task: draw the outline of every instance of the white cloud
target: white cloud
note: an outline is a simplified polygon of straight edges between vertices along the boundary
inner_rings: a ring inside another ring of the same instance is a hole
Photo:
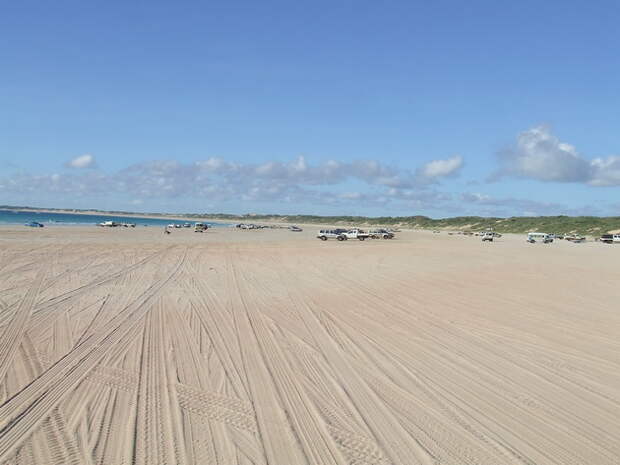
[[[450,158],[444,159],[434,160],[425,164],[416,171],[417,178],[418,182],[427,184],[436,182],[441,178],[457,176],[463,166],[463,159],[461,156],[457,155]]]
[[[620,185],[620,156],[610,156],[606,158],[596,158],[591,161],[592,171],[593,169],[593,175],[589,181],[590,184],[594,186],[616,186]]]
[[[92,168],[96,166],[96,162],[94,156],[90,154],[85,154],[76,157],[67,162],[66,165],[67,167],[80,169],[87,168]]]
[[[494,177],[509,175],[551,182],[570,182],[585,183],[594,186],[613,186],[620,185],[620,157],[614,156],[589,160],[583,157],[574,146],[561,141],[551,133],[550,128],[546,126],[538,126],[525,131],[518,135],[516,145],[499,153],[501,167]]]
[[[190,163],[165,160],[159,160],[136,164],[113,173],[106,173],[94,170],[77,170],[60,174],[32,175],[21,174],[8,177],[0,177],[0,192],[29,193],[35,185],[38,192],[48,192],[60,195],[71,194],[78,196],[119,194],[126,197],[130,203],[132,199],[166,199],[183,198],[206,199],[210,201],[276,201],[333,204],[381,205],[391,202],[414,206],[429,205],[438,200],[435,193],[427,190],[428,180],[453,174],[462,163],[462,159],[439,160],[437,164],[429,164],[424,166],[425,178],[421,183],[418,172],[387,165],[375,160],[358,160],[346,162],[334,160],[312,164],[303,155],[289,161],[269,161],[262,163],[236,163],[215,157]],[[90,154],[72,159],[68,165],[81,168],[92,167],[96,161]]]

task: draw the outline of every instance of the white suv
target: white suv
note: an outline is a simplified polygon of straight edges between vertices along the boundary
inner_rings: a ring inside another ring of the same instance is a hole
[[[325,241],[329,239],[335,239],[341,241],[348,239],[345,234],[346,230],[340,229],[334,229],[332,230],[320,230],[318,234],[317,233],[317,238],[321,239],[321,240]]]

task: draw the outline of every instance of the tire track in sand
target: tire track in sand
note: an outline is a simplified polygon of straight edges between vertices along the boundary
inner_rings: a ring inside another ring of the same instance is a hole
[[[282,464],[301,464],[307,462],[299,448],[278,398],[278,394],[274,385],[273,377],[266,364],[255,336],[245,303],[244,303],[234,275],[234,270],[230,261],[230,256],[227,256],[228,267],[227,278],[227,286],[229,295],[232,300],[232,309],[237,330],[237,336],[241,350],[244,370],[249,381],[250,398],[253,404],[260,436],[267,464],[271,465]]]
[[[20,302],[15,312],[11,321],[0,338],[0,384],[4,379],[6,374],[21,343],[22,338],[26,329],[27,323],[30,317],[37,297],[41,287],[44,275],[44,271],[39,271],[32,284]]]
[[[274,384],[279,398],[287,412],[288,420],[294,431],[308,463],[312,464],[316,463],[340,465],[347,465],[345,460],[329,432],[322,418],[313,403],[292,375],[294,371],[289,367],[284,354],[276,342],[273,334],[263,319],[256,304],[250,308],[242,297],[247,291],[247,285],[244,281],[243,276],[231,261],[231,271],[235,289],[248,323],[248,335],[258,346],[257,356],[261,355],[271,378],[269,382]],[[244,325],[246,321],[240,317]]]
[[[80,383],[106,354],[117,343],[140,322],[150,307],[147,305],[178,272],[186,260],[187,249],[169,273],[153,284],[137,299],[101,328],[99,332],[87,339],[16,395],[0,406],[0,461],[5,460],[36,428],[45,418],[49,417],[53,408]]]
[[[290,299],[299,316],[303,321],[315,341],[314,346],[329,366],[349,396],[350,400],[362,417],[386,456],[395,465],[433,465],[433,457],[400,423],[398,419],[356,372],[345,357],[340,353],[341,349],[331,336],[320,320],[321,310],[312,308],[302,299],[287,290]],[[282,281],[290,280],[294,275],[290,272],[286,277],[282,276]],[[278,273],[283,273],[278,268]]]
[[[160,298],[146,317],[143,341],[139,383],[135,446],[134,451],[134,464],[139,465],[167,465],[187,463],[183,448],[183,441],[174,425],[172,408],[178,409],[178,404],[172,407],[166,371],[166,343],[164,331],[162,302]]]

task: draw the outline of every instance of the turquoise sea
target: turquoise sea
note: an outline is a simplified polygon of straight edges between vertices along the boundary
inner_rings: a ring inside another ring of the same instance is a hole
[[[21,225],[34,221],[41,223],[47,226],[91,225],[94,225],[106,221],[113,221],[121,223],[134,223],[139,226],[157,226],[162,227],[166,225],[177,223],[182,224],[186,221],[179,220],[163,219],[155,219],[139,217],[96,215],[89,215],[62,213],[54,213],[6,210],[0,208],[0,225],[6,224],[9,225]],[[224,223],[214,223],[209,222],[209,226],[229,226]],[[193,224],[196,220],[186,220]]]

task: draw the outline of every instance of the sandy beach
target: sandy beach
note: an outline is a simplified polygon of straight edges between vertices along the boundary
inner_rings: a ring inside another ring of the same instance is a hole
[[[0,464],[94,464],[383,465],[447,464],[454,465],[617,465],[620,461],[620,266],[620,246],[589,243],[526,244],[524,235],[507,235],[490,244],[477,238],[417,231],[403,231],[393,240],[322,242],[314,238],[317,226],[302,231],[211,229],[204,235],[181,229],[164,236],[161,228],[48,227],[39,229],[0,226]]]

